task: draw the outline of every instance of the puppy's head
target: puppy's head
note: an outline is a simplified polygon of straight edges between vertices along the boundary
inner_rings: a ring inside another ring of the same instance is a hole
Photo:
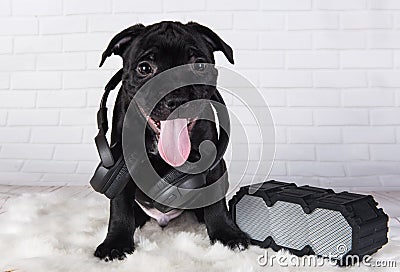
[[[100,66],[104,63],[105,59],[112,54],[120,55],[123,59],[123,89],[131,99],[143,85],[155,76],[162,72],[177,66],[188,64],[194,76],[201,77],[208,77],[207,82],[216,82],[217,73],[215,69],[210,70],[206,63],[215,63],[213,52],[222,51],[229,61],[233,63],[233,51],[220,37],[207,27],[192,22],[185,24],[177,22],[162,22],[147,26],[139,24],[128,28],[117,34],[112,40],[103,54]],[[181,165],[187,158],[190,152],[190,135],[196,119],[192,116],[188,118],[168,118],[174,110],[180,107],[184,107],[187,102],[200,99],[209,99],[215,91],[215,87],[206,85],[189,85],[174,90],[160,99],[151,112],[142,110],[151,128],[157,136],[159,153],[168,164],[175,166]],[[146,95],[152,96],[150,89]],[[139,102],[139,108],[143,109]]]

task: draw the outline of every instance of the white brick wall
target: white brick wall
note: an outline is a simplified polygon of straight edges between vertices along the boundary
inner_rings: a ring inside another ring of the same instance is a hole
[[[163,20],[198,21],[213,29],[235,49],[235,68],[256,84],[269,103],[276,127],[276,159],[271,173],[272,177],[300,183],[356,190],[400,190],[400,0],[274,0],[222,1],[200,0],[192,2],[181,0],[134,1],[130,0],[94,0],[90,1],[68,0],[5,0],[0,2],[0,184],[86,184],[99,159],[92,140],[96,132],[95,115],[103,87],[109,78],[122,64],[118,57],[110,58],[102,69],[98,68],[101,53],[115,33],[132,24],[141,23],[148,24]],[[228,97],[229,108],[238,113],[245,113],[243,105]],[[250,144],[251,160],[255,160],[260,152],[257,144]],[[218,64],[228,65],[222,54],[216,54]],[[247,130],[256,134],[256,127],[250,126]]]

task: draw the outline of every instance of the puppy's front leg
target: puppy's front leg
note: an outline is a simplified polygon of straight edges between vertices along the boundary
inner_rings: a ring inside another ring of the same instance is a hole
[[[218,240],[223,244],[230,247],[232,249],[238,248],[242,250],[247,248],[249,244],[249,236],[245,233],[240,230],[233,221],[229,213],[226,205],[226,201],[225,196],[224,198],[213,204],[204,208],[204,219],[211,242],[213,243]],[[226,170],[225,162],[222,160],[218,167],[211,172],[207,177],[207,183],[209,184],[219,179]],[[227,179],[223,182],[228,182],[226,173],[225,178]]]
[[[134,205],[134,197],[135,187],[131,179],[120,195],[111,200],[110,211],[110,216],[107,236],[106,237],[103,243],[98,246],[94,254],[97,257],[101,259],[110,260],[118,259],[120,260],[125,258],[127,254],[133,253],[134,249],[134,242],[133,237],[135,228]]]

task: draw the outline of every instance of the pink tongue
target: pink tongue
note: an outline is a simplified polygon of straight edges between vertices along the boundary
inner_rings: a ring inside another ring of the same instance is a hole
[[[161,129],[160,136],[158,144],[158,149],[161,156],[166,162],[172,166],[176,167],[182,165],[187,159],[191,150],[191,146],[188,129],[187,128],[187,119],[174,119],[172,120],[161,121]]]

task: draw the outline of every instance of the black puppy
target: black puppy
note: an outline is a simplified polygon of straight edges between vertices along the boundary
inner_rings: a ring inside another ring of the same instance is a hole
[[[111,140],[112,144],[122,143],[122,127],[126,111],[132,98],[144,83],[161,72],[183,64],[191,64],[194,73],[201,73],[204,69],[204,63],[215,63],[213,51],[222,51],[229,61],[233,64],[233,56],[232,49],[210,29],[196,23],[182,24],[178,22],[162,22],[150,26],[136,25],[124,30],[115,36],[104,53],[100,66],[104,63],[105,59],[112,54],[120,55],[123,59],[122,84],[116,100],[113,117]],[[202,141],[207,140],[217,143],[218,136],[215,124],[206,120],[200,120],[189,122],[182,127],[181,122],[166,119],[172,111],[186,102],[199,99],[210,99],[216,90],[214,86],[194,85],[180,88],[171,92],[156,104],[155,108],[147,118],[148,124],[146,131],[146,147],[150,161],[158,173],[166,172],[174,166],[180,165],[186,160],[194,162],[199,159],[199,146]],[[108,233],[103,243],[98,246],[94,254],[99,258],[108,260],[117,259],[123,259],[127,254],[134,252],[134,242],[133,237],[135,229],[142,226],[149,220],[151,216],[156,218],[161,226],[165,226],[169,219],[176,217],[181,212],[177,211],[168,217],[140,204],[134,197],[140,192],[132,179],[120,195],[111,200]],[[225,198],[211,205],[194,211],[199,221],[205,223],[211,242],[219,241],[231,248],[247,248],[249,241],[248,236],[237,228],[228,213]],[[173,130],[177,127],[186,133],[181,143],[177,143],[182,156],[176,156],[174,148],[162,148],[167,140],[160,130]],[[225,161],[221,160],[218,166],[207,175],[207,184],[211,184],[220,178],[226,171]]]

